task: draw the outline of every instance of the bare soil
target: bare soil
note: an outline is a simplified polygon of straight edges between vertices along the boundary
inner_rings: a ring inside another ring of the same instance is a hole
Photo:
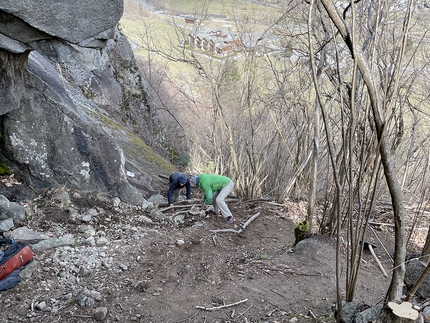
[[[237,221],[227,225],[221,217],[209,217],[186,214],[184,223],[179,225],[163,218],[153,219],[152,223],[137,221],[142,212],[133,208],[118,208],[89,199],[72,199],[73,206],[80,211],[90,208],[101,210],[90,222],[98,235],[101,231],[108,241],[107,245],[99,247],[110,261],[83,277],[71,271],[70,276],[76,276],[72,284],[61,283],[62,265],[47,261],[55,250],[49,250],[35,255],[38,266],[30,279],[22,281],[12,289],[0,293],[0,322],[94,322],[94,309],[101,307],[107,307],[105,322],[287,322],[294,318],[299,322],[335,322],[332,305],[336,302],[336,251],[334,241],[326,237],[314,235],[291,248],[294,241],[294,226],[306,216],[306,204],[290,202],[283,205],[262,201],[228,203]],[[390,283],[392,263],[387,252],[393,251],[393,238],[388,226],[368,234],[367,240],[377,246],[376,252],[390,277],[384,278],[370,252],[364,255],[354,299],[365,308],[382,301]],[[58,205],[46,198],[39,198],[28,204],[34,211],[26,223],[19,224],[51,236],[69,234],[79,237],[80,222],[71,221],[63,205]],[[77,300],[79,293],[86,289],[100,293],[93,306],[87,307],[80,306]],[[210,230],[231,229],[238,230],[256,212],[260,215],[240,233],[224,232],[214,233]],[[346,264],[345,249],[341,249],[341,288],[344,299]],[[41,301],[55,303],[55,311],[34,309],[34,304]],[[81,244],[74,247],[83,253],[86,247]],[[64,300],[64,294],[73,293],[73,299]],[[169,215],[178,210],[170,210],[163,213]]]

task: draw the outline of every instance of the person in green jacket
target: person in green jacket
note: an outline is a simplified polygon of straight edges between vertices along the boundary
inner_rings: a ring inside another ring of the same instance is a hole
[[[233,223],[235,220],[225,201],[225,199],[232,190],[234,185],[233,181],[228,177],[215,174],[201,174],[200,176],[194,175],[190,178],[190,182],[194,185],[203,190],[204,194],[203,200],[205,204],[213,204],[215,213],[221,212],[222,217],[223,216],[227,223]]]

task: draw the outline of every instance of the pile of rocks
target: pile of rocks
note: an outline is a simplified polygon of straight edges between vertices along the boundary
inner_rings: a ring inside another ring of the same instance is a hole
[[[131,250],[132,246],[124,245],[128,238],[143,239],[148,235],[148,228],[141,227],[141,223],[150,224],[155,222],[148,216],[158,214],[158,209],[152,202],[138,207],[125,204],[116,198],[112,199],[95,197],[95,205],[104,205],[105,209],[99,206],[87,208],[78,208],[71,201],[68,192],[61,189],[52,193],[42,202],[40,198],[23,205],[8,200],[4,195],[0,195],[0,230],[3,236],[29,245],[35,254],[35,258],[20,271],[21,282],[11,290],[17,292],[31,285],[32,297],[21,304],[21,315],[15,314],[7,319],[20,322],[32,317],[36,318],[42,312],[57,313],[73,300],[78,306],[91,308],[95,319],[104,320],[109,310],[105,307],[98,307],[94,304],[101,299],[101,291],[105,289],[113,290],[116,286],[104,286],[108,275],[114,275],[117,270],[127,271],[137,260]],[[56,213],[66,212],[67,216],[57,223],[44,216],[42,209],[34,211],[44,204],[56,205]],[[16,305],[15,293],[7,293],[2,296],[2,306],[5,308]],[[38,224],[48,221],[50,226],[44,231],[38,229]],[[74,199],[78,200],[83,197],[75,192]],[[101,225],[102,222],[110,225]]]

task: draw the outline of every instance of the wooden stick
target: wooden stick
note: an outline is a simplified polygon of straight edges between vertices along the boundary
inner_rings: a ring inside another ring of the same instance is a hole
[[[168,207],[158,210],[161,212],[176,208],[185,208],[195,206],[202,207],[203,202],[196,199],[191,201],[194,204],[187,204],[183,205],[179,204],[171,206],[166,206]],[[239,201],[238,199],[226,199],[225,202],[232,202]],[[159,206],[164,206],[169,204],[164,203],[160,203]],[[197,204],[194,203],[198,200]]]
[[[387,249],[385,247],[381,240],[379,238],[375,230],[368,224],[367,226],[369,227],[378,241],[385,251],[389,258],[392,262],[393,264],[394,262],[394,261]]]
[[[175,205],[167,207],[163,209],[158,210],[161,212],[163,212],[171,209],[184,208],[191,208],[192,206],[196,206],[201,204],[188,204],[186,205]]]
[[[247,301],[247,299],[246,299],[239,301],[235,303],[223,305],[218,307],[213,307],[207,308],[209,307],[196,306],[197,309],[200,309],[208,311],[214,311],[229,307],[230,307],[241,304]]]
[[[272,292],[276,294],[285,298],[288,298],[286,296],[280,293],[275,290],[271,289]]]
[[[388,277],[388,276],[379,260],[376,255],[371,244],[369,242],[368,247],[371,253],[378,265],[383,274],[384,277]]]
[[[273,199],[258,198],[254,199],[246,200],[246,202],[269,202],[273,201]]]
[[[245,314],[252,306],[252,304],[250,305],[241,313],[236,317],[235,321],[237,322],[239,318]],[[248,322],[246,318],[245,317],[245,322]]]
[[[260,215],[260,212],[257,213],[247,220],[243,226],[242,227],[241,231],[242,231],[256,218]]]
[[[373,222],[368,222],[369,225],[376,225],[387,226],[394,227],[395,225],[396,224],[389,223]],[[428,227],[418,227],[420,228],[415,228],[415,230],[428,230]],[[412,227],[405,227],[405,229],[412,229]]]
[[[245,222],[245,223],[239,230],[229,229],[211,230],[210,231],[210,232],[215,233],[227,233],[229,232],[238,234],[242,232],[252,221],[260,215],[260,212],[259,212],[255,214]]]
[[[430,300],[428,299],[419,305],[412,306],[415,307],[413,308],[420,312],[426,307],[429,305],[430,305]]]
[[[287,205],[283,204],[282,204],[274,202],[269,202],[267,203],[272,205],[284,207]]]

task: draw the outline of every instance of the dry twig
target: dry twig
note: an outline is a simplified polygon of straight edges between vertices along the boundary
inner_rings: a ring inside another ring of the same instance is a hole
[[[390,254],[382,242],[379,238],[379,237],[376,232],[373,228],[373,227],[368,224],[368,226],[371,230],[378,241],[388,256],[392,262],[393,264],[394,262],[394,261]]]
[[[187,205],[175,205],[167,207],[163,209],[158,210],[161,212],[162,212],[173,209],[186,208],[192,208],[190,207],[201,205],[199,204],[189,204]]]
[[[209,232],[216,233],[229,233],[229,232],[238,234],[244,231],[245,228],[256,218],[260,215],[260,212],[259,212],[255,214],[245,222],[239,230],[229,229],[209,230],[211,231]]]
[[[208,307],[196,306],[197,309],[201,309],[207,311],[213,311],[218,310],[229,307],[235,306],[243,303],[247,301],[247,299],[246,299],[230,304],[228,304],[216,307]]]

